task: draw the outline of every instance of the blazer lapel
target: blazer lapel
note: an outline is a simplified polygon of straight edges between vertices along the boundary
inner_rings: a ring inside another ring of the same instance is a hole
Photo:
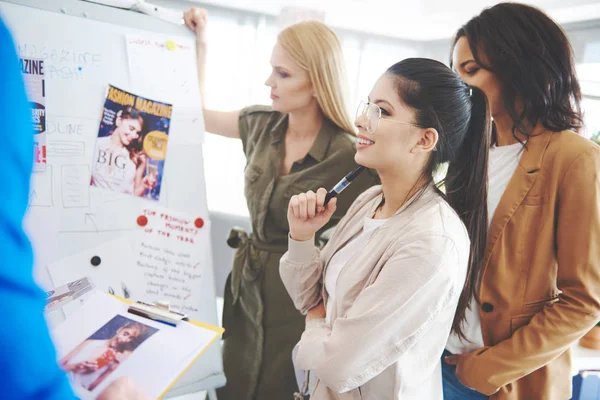
[[[505,191],[502,196],[492,219],[488,232],[487,243],[483,261],[484,265],[483,276],[490,260],[491,254],[508,222],[531,188],[538,176],[545,152],[550,142],[552,132],[546,131],[538,135],[530,137],[522,155],[518,165]]]

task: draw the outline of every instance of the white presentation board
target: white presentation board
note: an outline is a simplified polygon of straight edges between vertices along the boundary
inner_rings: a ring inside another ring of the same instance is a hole
[[[195,68],[194,38],[187,28],[134,12],[77,0],[0,0],[0,14],[13,34],[19,56],[45,59],[47,162],[45,170],[33,173],[26,227],[32,240],[36,254],[36,278],[43,287],[48,289],[69,278],[70,273],[59,273],[81,268],[83,276],[94,269],[107,268],[117,272],[130,267],[125,261],[134,249],[132,239],[140,230],[137,218],[144,208],[159,207],[203,218],[206,222],[205,229],[210,229],[206,199],[202,149],[203,124]],[[90,178],[99,126],[108,84],[136,94],[173,105],[173,109],[160,198],[156,201],[113,192],[90,186]],[[220,345],[217,341],[186,374],[170,393],[174,396],[224,385]],[[197,284],[192,288],[200,300],[194,307],[193,318],[211,324],[218,325],[212,262],[210,235],[202,235],[201,250],[206,254]],[[178,45],[177,49],[163,54],[132,51],[131,43],[140,43],[141,39]],[[95,255],[103,262],[95,268],[90,262]],[[144,57],[154,57],[154,62],[144,63]],[[50,265],[56,273],[47,272]]]

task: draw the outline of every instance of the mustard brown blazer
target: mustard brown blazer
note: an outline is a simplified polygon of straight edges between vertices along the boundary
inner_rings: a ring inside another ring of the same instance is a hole
[[[464,361],[465,383],[495,400],[565,400],[571,398],[571,346],[600,320],[600,146],[570,131],[546,132],[530,138],[513,175],[492,219],[489,229],[479,296],[479,310],[485,347],[470,354]]]

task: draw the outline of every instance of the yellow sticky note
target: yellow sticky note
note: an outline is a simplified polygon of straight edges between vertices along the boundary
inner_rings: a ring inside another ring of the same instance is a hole
[[[168,50],[172,51],[176,49],[177,48],[177,44],[172,40],[168,40],[165,45]]]

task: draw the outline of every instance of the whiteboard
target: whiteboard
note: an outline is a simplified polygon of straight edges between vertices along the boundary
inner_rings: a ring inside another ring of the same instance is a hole
[[[48,164],[45,172],[33,173],[27,224],[36,252],[36,278],[42,287],[48,288],[54,286],[44,266],[93,248],[107,247],[106,262],[118,262],[119,246],[114,244],[116,239],[129,236],[136,227],[134,215],[149,201],[89,187],[85,178],[91,169],[94,147],[108,84],[131,90],[125,35],[155,36],[161,34],[170,39],[190,40],[192,35],[184,28],[133,12],[75,0],[1,0],[0,7],[2,18],[13,34],[20,57],[45,58]],[[156,206],[208,217],[201,143],[187,143],[170,139],[160,200]],[[222,386],[225,382],[222,365],[220,343],[216,342],[180,379],[168,396],[175,396]],[[197,318],[209,324],[218,325],[212,257],[209,253],[209,265],[197,290],[202,293],[203,299]],[[176,116],[174,112],[170,135],[177,138]],[[177,99],[163,99],[172,102],[177,109]],[[194,57],[184,61],[195,64]],[[211,245],[207,242],[206,249],[210,253]]]

